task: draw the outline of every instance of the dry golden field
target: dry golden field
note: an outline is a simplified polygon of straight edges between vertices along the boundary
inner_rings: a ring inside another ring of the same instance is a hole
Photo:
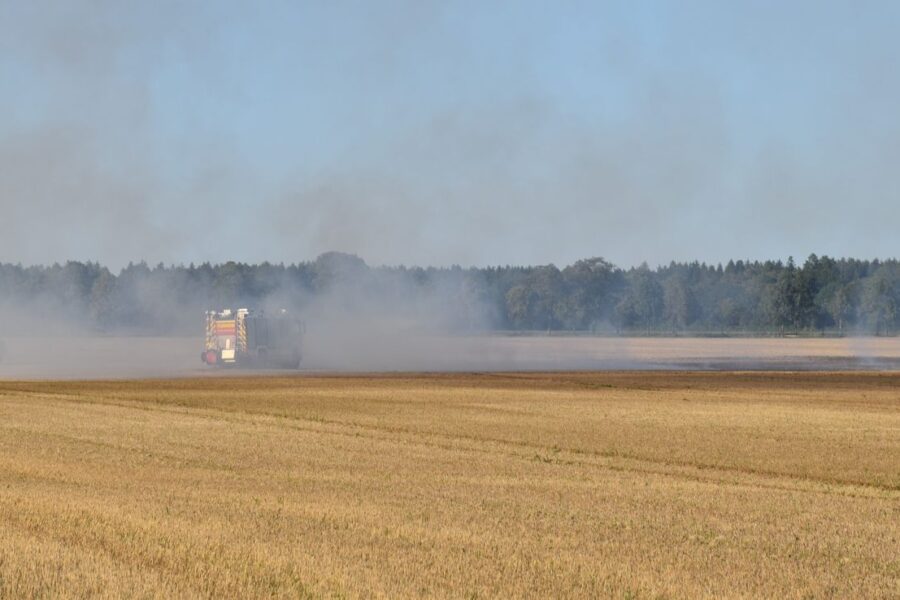
[[[101,382],[0,382],[0,597],[584,597],[645,598],[748,597],[900,598],[900,374],[866,373],[611,373],[248,377]]]

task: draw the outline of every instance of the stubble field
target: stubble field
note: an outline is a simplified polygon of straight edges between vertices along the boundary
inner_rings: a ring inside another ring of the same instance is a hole
[[[900,581],[900,373],[784,373],[596,372],[421,375],[248,377],[96,382],[0,382],[0,597],[619,597],[899,597]]]

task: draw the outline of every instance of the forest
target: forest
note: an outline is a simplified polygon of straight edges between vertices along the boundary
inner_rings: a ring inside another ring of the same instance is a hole
[[[809,256],[805,262],[734,260],[715,265],[696,262],[621,268],[601,258],[582,259],[561,269],[555,266],[434,267],[370,266],[355,256],[331,251],[313,261],[284,264],[227,262],[220,264],[163,265],[129,264],[117,273],[95,262],[71,262],[46,266],[0,265],[0,305],[8,315],[21,315],[22,322],[76,322],[97,333],[194,334],[202,327],[201,313],[208,308],[245,306],[263,309],[286,308],[312,320],[323,314],[386,318],[450,332],[581,332],[616,335],[895,335],[900,324],[900,261]]]

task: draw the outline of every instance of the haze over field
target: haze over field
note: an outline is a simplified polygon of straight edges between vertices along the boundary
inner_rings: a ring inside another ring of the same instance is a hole
[[[567,350],[568,362],[537,356],[507,362],[484,349],[483,339],[455,345],[442,336],[515,330],[668,335],[894,335],[900,326],[900,278],[896,226],[900,219],[900,130],[894,109],[900,102],[900,42],[894,33],[900,12],[897,3],[792,2],[728,6],[716,2],[584,3],[499,2],[267,3],[262,7],[233,2],[37,2],[0,2],[0,307],[9,321],[2,334],[44,338],[34,344],[8,341],[6,355],[51,356],[46,340],[58,335],[200,335],[202,310],[213,307],[289,308],[310,323],[309,346],[331,356],[317,365],[457,368],[483,356],[487,365],[578,368],[596,364],[589,355]],[[138,357],[142,343],[124,340],[114,363]],[[88,359],[62,359],[68,370]]]
[[[26,268],[0,263],[0,310],[8,321],[0,334],[0,377],[78,378],[190,375],[197,372],[200,350],[217,352],[226,341],[203,339],[206,308],[247,306],[302,318],[306,333],[289,341],[306,370],[371,371],[449,371],[617,369],[896,369],[900,364],[900,263],[811,257],[802,267],[777,262],[718,265],[674,264],[664,268],[621,270],[600,259],[580,261],[561,270],[553,266],[472,269],[370,268],[358,257],[331,253],[312,262],[286,266],[234,264],[163,268],[132,265],[115,275],[98,264],[69,263],[46,268]],[[251,362],[253,347],[246,347],[241,362]],[[675,339],[701,335],[704,339]]]
[[[789,339],[777,338],[641,338],[541,336],[438,336],[399,332],[386,327],[359,332],[349,329],[315,328],[303,341],[302,373],[415,372],[577,371],[620,370],[704,371],[761,370],[790,371],[900,371],[900,338]],[[103,379],[285,375],[297,372],[275,369],[212,369],[202,364],[199,357],[204,341],[199,337],[8,337],[0,341],[0,380]]]
[[[895,2],[632,3],[456,2],[302,3],[172,2],[0,2],[0,261],[33,264],[95,259],[117,270],[128,262],[301,261],[332,249],[357,253],[373,264],[565,264],[599,254],[624,267],[680,260],[770,259],[816,254],[885,258],[897,255],[900,133],[895,107],[900,103],[900,6]]]
[[[775,1],[317,0],[0,0],[0,598],[900,598],[900,2]]]

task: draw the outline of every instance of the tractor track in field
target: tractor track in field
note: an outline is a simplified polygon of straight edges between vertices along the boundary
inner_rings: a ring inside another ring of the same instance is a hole
[[[51,403],[59,407],[70,406],[74,403],[196,418],[320,435],[359,439],[491,456],[501,456],[559,466],[570,466],[627,473],[637,473],[704,483],[862,498],[900,500],[900,484],[894,485],[854,480],[805,476],[780,471],[738,467],[727,465],[671,460],[662,460],[615,450],[602,451],[544,445],[522,440],[461,434],[311,416],[305,417],[274,412],[185,406],[157,401],[90,399],[74,394],[64,399],[62,394],[56,394]],[[73,441],[107,447],[146,456],[146,451],[138,447],[108,444],[85,438],[56,435]],[[191,462],[183,457],[156,453],[159,457],[187,467]],[[215,465],[203,462],[192,466],[210,469],[233,470],[227,464]],[[28,432],[37,435],[45,435],[40,430]],[[43,396],[43,391],[27,395]]]

